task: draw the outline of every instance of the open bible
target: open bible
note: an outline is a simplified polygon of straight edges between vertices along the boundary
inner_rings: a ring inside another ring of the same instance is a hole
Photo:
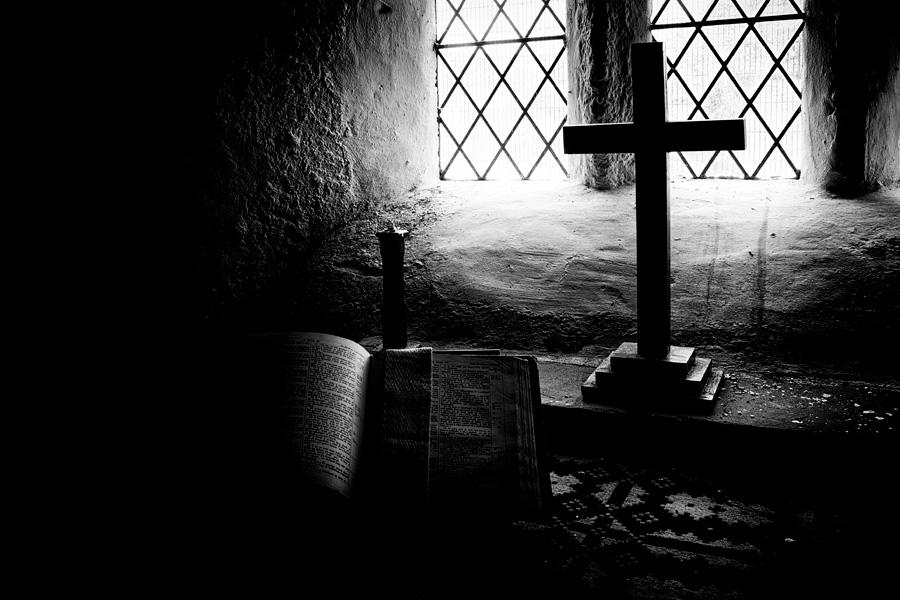
[[[550,497],[548,476],[542,464],[542,430],[538,373],[534,358],[503,355],[496,351],[439,351],[428,348],[383,351],[372,354],[354,341],[321,333],[256,334],[248,340],[256,362],[265,374],[262,392],[277,405],[281,434],[301,476],[313,485],[328,489],[349,499],[387,493],[409,505],[450,507],[454,510],[493,511],[520,517],[543,516]]]

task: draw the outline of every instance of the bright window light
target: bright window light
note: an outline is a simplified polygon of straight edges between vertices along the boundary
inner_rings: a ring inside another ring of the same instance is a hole
[[[564,165],[561,131],[566,119],[565,0],[436,0],[437,32],[440,174],[442,179],[565,179],[567,175]]]
[[[678,152],[679,160],[671,160],[672,176],[686,178],[725,177],[750,179],[799,177],[801,82],[801,42],[804,15],[797,0],[653,0],[651,31],[654,38],[663,43],[668,62],[668,119],[673,120],[740,118],[746,119],[747,149],[742,151]]]

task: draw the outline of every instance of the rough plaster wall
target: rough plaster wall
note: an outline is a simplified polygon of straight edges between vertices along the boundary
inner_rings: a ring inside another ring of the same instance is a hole
[[[805,181],[823,184],[831,191],[842,194],[853,194],[895,183],[900,179],[900,81],[900,30],[895,26],[900,18],[900,9],[893,3],[874,18],[869,6],[844,0],[822,0],[806,4],[805,58],[806,68],[803,100],[804,128],[808,151],[803,169]]]
[[[406,247],[406,287],[410,338],[448,348],[460,343],[542,352],[589,353],[634,339],[636,328],[634,186],[599,192],[574,182],[446,182],[436,189],[419,189],[335,234],[318,255],[309,284],[294,296],[308,295],[307,307],[328,298],[319,309],[320,323],[327,330],[358,339],[380,333],[381,276],[375,233],[387,218],[412,231]],[[795,180],[754,181],[684,180],[672,184],[672,340],[765,363],[822,363],[839,372],[862,368],[876,372],[895,372],[900,353],[892,342],[900,333],[900,237],[892,226],[900,214],[900,190],[884,189],[853,199],[832,196]]]
[[[569,0],[567,13],[569,81],[570,88],[568,108],[569,122],[573,124],[605,123],[630,121],[632,116],[632,99],[630,64],[630,47],[633,42],[649,41],[649,0]],[[576,155],[570,158],[571,178],[598,189],[611,189],[634,181],[633,154],[599,154],[595,155]]]
[[[866,137],[867,141],[864,180],[871,186],[878,187],[900,182],[900,8],[895,4],[893,8],[894,16],[887,20],[879,22],[879,26],[876,31],[879,41],[871,51],[872,61],[868,62],[871,75],[867,80],[867,97],[871,98],[871,109],[867,112],[866,127]]]
[[[206,37],[216,43],[207,56],[215,61],[217,52],[226,57],[217,65],[200,65],[214,73],[195,91],[200,97],[197,109],[203,123],[188,152],[189,178],[205,224],[198,261],[202,309],[208,319],[286,327],[281,310],[291,275],[328,233],[386,200],[437,173],[434,127],[434,67],[429,45],[432,40],[433,5],[412,0],[391,2],[391,8],[376,0],[338,2],[311,0],[259,6],[248,5],[225,16],[227,33]]]
[[[378,197],[394,197],[397,191],[406,191],[419,182],[437,180],[437,142],[436,57],[433,49],[435,20],[433,2],[416,0],[389,3],[390,7],[376,0],[368,0],[355,12],[348,59],[352,64],[338,75],[342,82],[344,110],[350,128],[345,135],[360,177],[373,185],[372,194]]]
[[[836,26],[831,10],[826,10],[826,4],[833,9],[832,2],[808,2],[805,8],[807,19],[803,38],[805,71],[801,111],[807,117],[801,120],[803,128],[803,136],[806,141],[802,171],[804,179],[810,182],[822,181],[830,169],[830,158],[833,153],[837,121],[833,85],[836,48]]]

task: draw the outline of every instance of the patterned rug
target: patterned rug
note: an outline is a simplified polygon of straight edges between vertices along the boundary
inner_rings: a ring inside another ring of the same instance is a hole
[[[551,477],[555,506],[550,524],[518,523],[520,538],[538,546],[545,571],[553,578],[555,589],[579,596],[632,598],[768,598],[840,589],[859,590],[859,567],[853,557],[868,541],[848,514],[825,507],[829,503],[789,498],[770,486],[723,485],[708,476],[703,477],[671,467],[645,467],[604,459],[588,459],[554,456]]]

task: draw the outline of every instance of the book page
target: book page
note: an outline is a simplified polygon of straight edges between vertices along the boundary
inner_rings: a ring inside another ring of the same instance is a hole
[[[303,473],[309,480],[349,496],[359,458],[370,355],[363,347],[347,339],[320,333],[286,333],[252,336],[254,342],[266,344],[269,348],[266,354],[273,363],[267,370],[278,380],[272,383],[291,450]]]
[[[429,497],[435,503],[455,510],[488,511],[510,506],[518,501],[519,445],[517,432],[520,416],[517,407],[522,391],[520,373],[527,364],[516,357],[483,355],[479,356],[435,353],[433,359],[431,429],[429,451]]]
[[[517,433],[519,457],[519,506],[532,517],[547,516],[548,502],[551,495],[549,477],[544,468],[544,438],[539,374],[536,358],[528,356],[520,358],[524,364],[522,369],[517,369],[516,384],[519,390],[516,394],[517,402],[516,406],[518,424]]]

